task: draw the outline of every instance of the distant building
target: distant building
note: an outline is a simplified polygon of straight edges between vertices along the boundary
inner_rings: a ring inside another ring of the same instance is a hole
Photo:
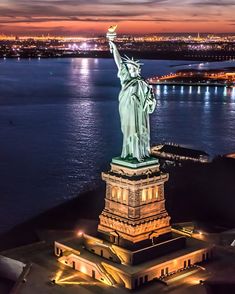
[[[235,153],[228,153],[230,154],[225,154],[224,157],[229,158],[235,159]]]
[[[209,156],[206,152],[199,150],[191,149],[177,145],[171,144],[159,144],[151,148],[151,152],[153,156],[167,160],[174,161],[191,161],[205,163],[209,162]]]

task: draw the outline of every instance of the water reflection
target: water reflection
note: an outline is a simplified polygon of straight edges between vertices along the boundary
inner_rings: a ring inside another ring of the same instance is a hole
[[[161,91],[159,90],[161,90],[160,85],[157,85],[156,90],[156,95],[159,96]]]
[[[96,61],[93,59],[84,58],[78,59],[80,58],[76,59],[72,59],[72,61],[70,65],[70,73],[69,71],[70,77],[70,85],[71,85],[70,89],[72,92],[72,96],[77,96],[77,95],[81,96],[85,98],[90,98],[91,94],[93,91],[93,85],[91,81],[91,67],[94,67],[93,63]]]
[[[83,59],[82,57],[81,62],[80,74],[89,76],[90,71],[89,70],[89,63],[90,59],[84,58]]]
[[[74,133],[75,136],[79,134],[77,138],[78,141],[82,141],[86,144],[88,144],[92,137],[94,139],[97,137],[95,135],[96,131],[94,127],[90,127],[94,124],[92,123],[99,120],[98,119],[96,109],[97,106],[92,101],[86,100],[80,102],[76,104],[72,104],[68,105],[69,114],[71,122],[71,123]],[[85,131],[89,129],[89,132]],[[92,144],[92,142],[89,143]]]
[[[227,96],[231,97],[232,95],[232,88],[228,87],[227,89],[226,87],[226,96]]]
[[[232,88],[231,96],[232,100],[235,100],[235,87]]]
[[[222,98],[227,97],[231,99],[235,100],[235,86],[234,88],[207,86],[206,87],[200,86],[178,86],[158,85],[154,87],[153,88],[155,93],[157,97],[157,99],[163,99],[166,101],[168,101],[172,99],[179,101],[179,96],[184,99],[181,101],[184,101],[185,95],[187,92],[190,96],[190,102],[194,102],[202,100],[204,101],[204,106],[208,106],[210,104],[208,103],[213,103],[217,101],[222,101]]]
[[[165,85],[164,88],[164,93],[163,91],[164,95],[167,95],[167,85]]]
[[[228,88],[224,87],[223,96],[227,96],[227,89]]]
[[[210,96],[210,92],[209,87],[206,87],[206,89],[204,99],[205,102],[204,105],[205,108],[204,109],[209,107],[210,105],[210,101],[209,100]]]
[[[177,86],[161,85],[157,85],[152,87],[156,95],[157,96],[169,98],[169,95],[177,96],[179,94],[183,96],[187,91],[192,97],[193,100],[196,96],[200,96],[204,97],[204,101],[209,99],[208,98],[212,95],[212,97],[214,93],[215,97],[218,95],[218,99],[220,97],[230,97],[235,100],[235,88],[211,86],[201,87],[203,86]]]

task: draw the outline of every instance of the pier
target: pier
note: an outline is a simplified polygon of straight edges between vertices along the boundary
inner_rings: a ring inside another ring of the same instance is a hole
[[[211,71],[199,70],[183,70],[175,73],[171,73],[167,75],[164,75],[160,77],[152,77],[147,80],[152,85],[177,85],[198,86],[204,86],[231,87],[235,87],[235,71],[227,72],[229,71],[221,71],[215,70]]]

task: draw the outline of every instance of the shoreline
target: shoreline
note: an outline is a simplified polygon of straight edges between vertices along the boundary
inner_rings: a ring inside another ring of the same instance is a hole
[[[120,50],[120,54],[123,55],[133,56],[136,59],[141,59],[164,60],[186,60],[190,61],[219,62],[224,61],[235,60],[235,54],[233,55],[230,54],[229,56],[224,54],[218,55],[218,52],[211,52],[206,54],[205,52],[197,52],[197,53],[185,51],[180,52],[170,51],[140,51],[130,50],[126,51]],[[8,56],[0,52],[0,59],[31,59],[66,58],[104,58],[111,59],[113,58],[109,51],[89,51],[85,52],[81,52],[66,54],[68,53],[64,53],[51,52],[46,55],[40,53],[36,55],[33,54],[11,55]]]

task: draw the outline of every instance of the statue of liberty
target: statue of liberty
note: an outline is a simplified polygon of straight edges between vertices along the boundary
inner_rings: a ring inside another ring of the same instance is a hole
[[[125,57],[121,57],[117,48],[113,41],[116,35],[115,31],[116,27],[110,27],[107,36],[109,40],[110,50],[113,53],[114,59],[118,69],[118,75],[121,85],[121,89],[119,95],[119,111],[121,123],[121,128],[123,135],[123,142],[121,158],[126,159],[136,158],[140,162],[144,160],[145,158],[150,156],[150,134],[149,115],[155,110],[156,102],[151,86],[141,77],[141,65],[138,60],[131,59],[126,56]]]

